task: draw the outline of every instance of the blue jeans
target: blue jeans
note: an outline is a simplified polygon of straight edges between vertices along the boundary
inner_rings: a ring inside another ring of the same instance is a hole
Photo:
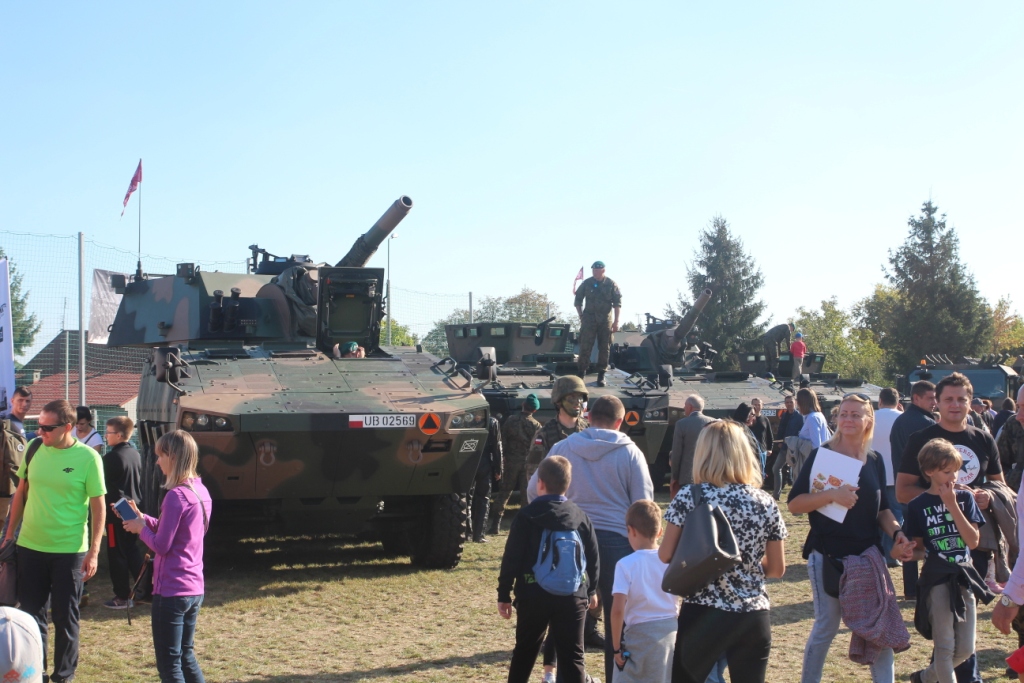
[[[706,680],[706,683],[726,683],[725,675],[727,668],[727,659],[724,655],[714,667]]]
[[[152,629],[157,668],[162,683],[206,683],[194,652],[194,638],[198,614],[203,600],[203,595],[191,596],[175,596],[165,597],[154,593],[152,597]]]
[[[820,683],[822,676],[825,660],[832,642],[840,627],[841,613],[839,600],[825,593],[823,586],[822,569],[824,558],[819,552],[813,551],[808,560],[808,572],[812,590],[814,613],[814,621],[804,654],[801,683]],[[872,683],[894,683],[894,651],[890,648],[882,651],[870,668]]]
[[[605,681],[612,681],[614,661],[611,627],[612,590],[614,582],[615,567],[618,561],[633,552],[627,537],[615,532],[596,529],[596,533],[598,544],[600,567],[598,584],[604,617],[606,645],[605,652]]]

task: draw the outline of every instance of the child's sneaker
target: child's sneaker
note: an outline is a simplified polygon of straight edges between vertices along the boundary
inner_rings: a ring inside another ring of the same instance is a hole
[[[1005,585],[997,582],[991,579],[986,579],[986,584],[991,591],[995,594],[998,595],[1003,593]]]

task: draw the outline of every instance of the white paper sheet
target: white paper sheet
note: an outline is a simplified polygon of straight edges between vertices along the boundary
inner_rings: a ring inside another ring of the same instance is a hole
[[[816,452],[813,468],[810,473],[810,493],[816,493],[838,488],[846,484],[857,487],[859,480],[859,475],[863,465],[861,461],[823,447]],[[835,503],[830,503],[816,511],[839,523],[843,523],[848,509]]]

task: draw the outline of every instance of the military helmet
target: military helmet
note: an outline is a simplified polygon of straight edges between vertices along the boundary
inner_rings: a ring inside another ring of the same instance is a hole
[[[585,399],[589,397],[589,394],[585,384],[581,378],[575,375],[560,376],[556,380],[551,391],[551,400],[554,405],[558,405],[564,397],[572,393],[580,393],[584,395]]]

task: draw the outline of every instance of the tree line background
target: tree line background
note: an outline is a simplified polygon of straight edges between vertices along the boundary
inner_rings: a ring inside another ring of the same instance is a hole
[[[817,309],[800,308],[787,320],[805,335],[810,350],[829,354],[825,370],[882,384],[891,384],[896,374],[904,374],[927,353],[975,357],[990,353],[1024,354],[1024,321],[1007,295],[992,304],[980,296],[973,275],[960,258],[958,235],[930,200],[924,203],[919,214],[908,218],[908,232],[901,246],[890,253],[872,294],[845,309],[834,296],[823,300]],[[715,216],[700,233],[698,245],[687,267],[688,292],[679,292],[676,301],[667,303],[663,314],[668,318],[679,318],[691,308],[694,298],[706,288],[713,290],[713,297],[698,319],[697,332],[717,350],[716,369],[737,369],[739,352],[761,348],[760,337],[769,326],[781,322],[763,318],[767,307],[760,295],[765,281],[761,270],[723,216]],[[573,311],[567,316],[548,296],[526,287],[510,297],[484,297],[473,310],[474,322],[508,321],[536,323],[551,317],[578,330],[579,321]],[[40,327],[37,316],[29,311],[29,296],[15,263],[10,264],[15,356],[31,346]],[[392,320],[392,340],[395,345],[420,344],[439,357],[448,354],[444,325],[470,322],[470,310],[457,309],[435,323],[422,339],[397,320]],[[637,330],[636,324],[625,322],[622,330]]]

